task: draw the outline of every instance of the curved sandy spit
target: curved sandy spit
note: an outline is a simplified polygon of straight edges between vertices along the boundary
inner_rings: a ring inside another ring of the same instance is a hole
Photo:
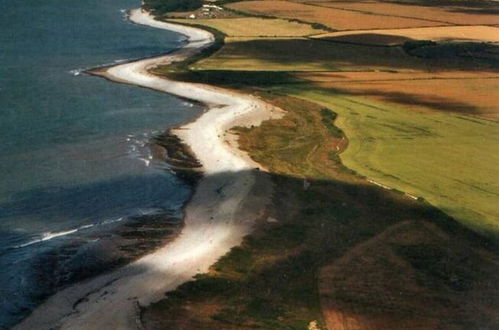
[[[184,59],[195,54],[212,44],[214,39],[211,34],[203,30],[156,21],[148,14],[139,10],[133,10],[130,17],[133,22],[173,31],[186,35],[190,40],[182,49],[170,55],[119,65],[108,69],[103,75],[111,80],[145,87],[187,98],[210,105],[210,109],[195,121],[174,131],[189,146],[203,166],[205,176],[200,182],[193,197],[186,208],[184,230],[174,242],[118,270],[70,287],[57,293],[40,306],[14,329],[140,329],[139,306],[147,305],[164,297],[164,293],[191,279],[193,275],[207,271],[210,265],[242,241],[243,237],[250,232],[254,220],[260,216],[271,194],[271,182],[253,169],[259,166],[237,148],[234,137],[227,132],[231,127],[245,125],[258,125],[264,120],[280,117],[282,112],[253,97],[200,84],[176,82],[152,75],[147,70],[154,66]],[[258,186],[258,195],[250,192]]]

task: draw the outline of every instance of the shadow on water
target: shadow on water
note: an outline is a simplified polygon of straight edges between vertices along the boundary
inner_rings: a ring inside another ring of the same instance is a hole
[[[0,205],[0,238],[3,244],[0,253],[0,278],[2,282],[0,300],[0,329],[18,319],[41,301],[61,288],[81,280],[128,263],[144,254],[165,244],[176,236],[182,228],[182,206],[191,194],[191,189],[170,176],[152,174],[134,177],[128,176],[113,180],[70,187],[54,187],[35,189],[13,196],[11,202]],[[46,227],[47,219],[51,219],[51,227]],[[24,228],[19,231],[12,231],[16,228]]]
[[[176,183],[163,175],[152,175],[137,176],[133,177],[128,176],[104,182],[99,182],[71,187],[52,187],[35,189],[20,193],[12,196],[13,202],[0,204],[0,219],[9,217],[30,216],[36,215],[42,222],[45,217],[60,217],[76,219],[88,219],[98,215],[102,217],[115,215],[119,210],[118,214],[131,213],[140,208],[144,209],[158,207],[158,201],[166,207],[173,207],[184,201],[189,193],[187,189],[178,188]],[[151,204],[144,205],[144,201]]]

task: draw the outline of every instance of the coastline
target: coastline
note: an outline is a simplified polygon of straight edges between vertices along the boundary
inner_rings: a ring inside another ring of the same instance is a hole
[[[140,308],[164,297],[164,293],[191,279],[195,274],[206,272],[213,263],[241,241],[250,232],[253,222],[260,217],[271,195],[272,188],[268,177],[255,170],[259,165],[237,148],[237,137],[228,132],[231,127],[258,125],[263,121],[281,116],[281,111],[253,97],[205,85],[172,81],[152,75],[147,71],[152,67],[182,60],[199,53],[213,42],[213,36],[204,30],[157,21],[149,14],[137,9],[130,12],[130,20],[136,23],[173,31],[186,35],[190,41],[177,51],[167,55],[118,65],[93,73],[114,81],[149,88],[205,104],[210,109],[194,121],[171,131],[190,147],[201,164],[204,174],[192,198],[185,208],[185,226],[177,239],[156,251],[120,269],[66,288],[51,297],[14,328],[19,329],[75,328],[82,329],[97,329],[106,327],[124,329],[140,328]],[[253,189],[259,189],[258,196],[250,196]]]

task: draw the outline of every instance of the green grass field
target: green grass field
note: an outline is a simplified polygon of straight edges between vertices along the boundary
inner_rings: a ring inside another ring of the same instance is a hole
[[[418,197],[424,198],[475,231],[495,239],[499,239],[499,177],[499,123],[449,113],[408,111],[402,107],[374,101],[365,98],[344,96],[332,93],[301,89],[296,91],[290,89],[289,93],[326,106],[338,113],[337,125],[344,131],[349,139],[349,145],[345,152],[341,154],[341,159],[346,166],[375,181]]]

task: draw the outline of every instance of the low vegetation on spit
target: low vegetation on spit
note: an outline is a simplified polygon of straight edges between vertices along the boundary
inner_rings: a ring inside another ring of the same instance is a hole
[[[142,310],[142,323],[149,328],[230,329],[266,328],[271,329],[488,329],[499,328],[497,286],[499,274],[498,248],[499,244],[499,110],[496,97],[499,86],[499,54],[494,32],[499,32],[499,16],[491,1],[448,1],[436,3],[423,0],[359,2],[311,1],[194,1],[146,0],[145,6],[162,19],[205,28],[216,33],[217,42],[199,58],[154,69],[154,73],[178,80],[209,84],[250,93],[286,111],[284,118],[265,122],[259,127],[235,129],[240,147],[265,168],[274,185],[273,201],[244,242],[212,266],[210,271],[170,292],[159,302]],[[458,26],[468,24],[482,27],[469,30],[464,41]],[[436,27],[434,35],[425,27]]]

